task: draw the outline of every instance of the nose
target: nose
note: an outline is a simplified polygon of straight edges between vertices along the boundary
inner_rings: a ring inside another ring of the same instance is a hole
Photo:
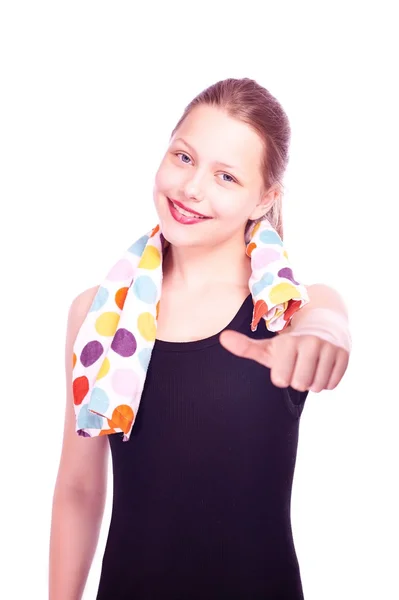
[[[186,181],[184,187],[184,194],[187,199],[193,200],[199,202],[203,201],[204,195],[204,183],[198,173]]]

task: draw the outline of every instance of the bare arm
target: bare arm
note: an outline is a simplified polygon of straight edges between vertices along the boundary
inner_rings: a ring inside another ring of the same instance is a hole
[[[343,348],[349,352],[351,351],[351,338],[348,311],[346,304],[340,294],[333,288],[323,284],[313,284],[315,285],[306,286],[310,301],[293,315],[289,326],[278,333],[281,335],[289,334],[298,335],[315,335]]]
[[[294,314],[291,321],[293,327],[303,319],[306,319],[307,313],[315,308],[329,309],[346,319],[348,318],[348,312],[346,304],[340,294],[333,288],[323,284],[313,284],[306,287],[309,296],[310,302]]]
[[[49,568],[49,600],[80,600],[82,596],[97,545],[106,498],[108,455],[108,438],[105,436],[89,439],[78,436],[75,431],[75,418],[72,391],[72,352],[77,333],[89,309],[97,288],[91,288],[75,298],[69,310],[65,355],[66,387],[67,385],[65,420],[62,451],[53,499],[50,545]]]

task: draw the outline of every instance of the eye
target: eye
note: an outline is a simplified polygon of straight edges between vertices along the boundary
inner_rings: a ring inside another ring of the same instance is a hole
[[[180,152],[179,152],[175,154],[177,155],[175,156],[180,156],[182,157],[181,162],[188,164],[188,162],[183,158],[187,158],[189,161],[191,160],[189,156],[187,154]]]
[[[222,179],[225,181],[229,183],[236,182],[236,180],[230,175],[226,173],[221,173],[222,177],[226,177],[230,179]]]

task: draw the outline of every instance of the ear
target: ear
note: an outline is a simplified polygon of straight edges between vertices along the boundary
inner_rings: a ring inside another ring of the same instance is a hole
[[[281,193],[280,186],[278,184],[271,186],[268,191],[264,192],[263,193],[257,205],[248,218],[251,220],[256,220],[261,218],[265,216],[269,211],[280,195]]]

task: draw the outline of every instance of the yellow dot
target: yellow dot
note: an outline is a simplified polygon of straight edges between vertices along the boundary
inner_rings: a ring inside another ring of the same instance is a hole
[[[110,362],[108,358],[105,358],[101,366],[96,378],[98,380],[102,378],[109,372],[110,366]]]
[[[295,286],[290,283],[282,282],[273,287],[270,292],[270,298],[271,302],[275,305],[285,302],[291,299],[299,297],[299,293]]]
[[[139,315],[138,320],[138,329],[143,338],[148,341],[154,341],[156,337],[156,327],[154,318],[152,314],[148,312],[146,312]]]
[[[147,245],[144,250],[138,266],[139,268],[148,269],[156,269],[160,265],[161,261],[161,257],[159,252],[157,248],[151,245]]]
[[[251,239],[253,238],[259,229],[261,225],[261,222],[258,222],[254,227],[251,233]]]
[[[119,322],[120,316],[118,313],[112,312],[106,312],[99,316],[95,323],[95,327],[97,332],[101,335],[106,336],[113,336],[117,328]]]
[[[283,254],[286,259],[289,260],[287,251],[285,249],[283,253]]]

